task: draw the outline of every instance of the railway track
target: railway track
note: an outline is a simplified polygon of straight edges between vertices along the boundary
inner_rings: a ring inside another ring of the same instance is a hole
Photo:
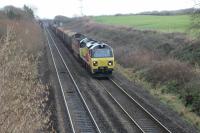
[[[47,38],[48,44],[53,62],[56,72],[60,87],[65,104],[71,127],[71,131],[74,133],[80,133],[78,132],[85,133],[93,133],[98,132],[96,133],[101,133],[101,132],[84,98],[79,88],[64,59],[54,39],[51,34],[45,26],[45,31]],[[71,80],[71,83],[74,83],[72,84],[66,84],[66,80]]]
[[[98,82],[110,96],[115,102],[124,112],[138,128],[139,128],[141,132],[146,133],[171,133],[171,131],[160,122],[150,113],[139,103],[132,97],[119,85],[112,79],[108,79],[110,80],[96,80],[96,82]]]
[[[62,74],[66,72],[59,72],[59,68],[56,68],[56,61],[53,61],[57,74],[63,95],[63,99],[64,99],[68,115],[70,119],[71,128],[73,132],[101,132],[83,97],[80,90],[65,61],[57,45],[55,41],[50,32],[46,29],[46,33],[49,36],[48,43],[50,51],[51,51],[52,59],[55,60],[54,57],[55,52],[56,52],[60,59],[61,64],[62,64],[67,71],[67,73],[69,76],[74,85],[74,90],[70,89],[66,92],[68,93],[67,97],[69,98],[66,98],[64,90],[65,89],[62,85],[64,81],[60,78]],[[94,79],[95,82],[101,86],[103,86],[99,88],[105,88],[103,89],[107,92],[111,99],[113,99],[116,104],[115,106],[119,106],[127,117],[132,121],[134,125],[136,125],[140,132],[149,133],[171,133],[171,131],[160,122],[150,113],[132,97],[119,85],[113,79],[105,80],[96,80]],[[76,92],[75,96],[70,95],[70,94],[75,92]]]

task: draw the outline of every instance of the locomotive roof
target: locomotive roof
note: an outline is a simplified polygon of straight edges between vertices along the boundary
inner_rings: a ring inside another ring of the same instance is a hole
[[[107,47],[111,48],[109,45],[102,42],[97,41],[92,39],[84,38],[84,39],[79,42],[81,43],[85,43],[87,48],[92,49],[97,48],[95,47],[99,47],[102,48],[106,46]]]
[[[110,48],[110,46],[104,43],[95,43],[94,45],[89,48],[92,49],[93,49],[97,47],[101,48],[108,47]]]

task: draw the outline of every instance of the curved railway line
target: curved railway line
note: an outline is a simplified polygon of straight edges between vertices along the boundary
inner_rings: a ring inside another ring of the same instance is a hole
[[[79,88],[70,71],[61,54],[56,44],[49,31],[45,27],[45,31],[47,35],[48,33],[47,38],[48,44],[51,54],[54,65],[58,79],[60,86],[61,92],[62,90],[62,95],[64,100],[66,109],[67,109],[67,113],[69,117],[71,127],[71,131],[74,133],[81,132],[90,133],[98,132],[96,133],[101,133],[101,132],[87,104],[81,93]],[[54,46],[58,54],[59,54],[61,60],[67,71],[69,76],[70,76],[71,80],[74,85],[74,88],[77,90],[68,90],[69,95],[66,98],[65,91],[64,93],[65,89],[63,86],[63,83],[61,79],[61,75],[59,75],[63,73],[59,73],[59,69],[57,63],[56,65],[55,56],[55,50],[53,50],[53,48]],[[50,41],[48,37],[49,34],[49,36],[53,43],[50,43]]]
[[[76,133],[82,132],[89,133],[97,132],[98,133],[105,132],[100,125],[101,125],[97,119],[100,118],[94,118],[95,114],[91,114],[96,112],[92,109],[91,112],[89,107],[92,107],[87,104],[88,101],[83,96],[88,97],[80,90],[78,81],[76,81],[65,60],[56,43],[54,36],[51,35],[50,31],[44,27],[47,38],[48,44],[53,62],[56,72],[63,98],[65,103],[65,107],[67,111],[67,115],[68,115],[71,128],[71,132]],[[107,79],[95,79],[91,78],[91,80],[107,93],[113,103],[113,105],[117,106],[118,110],[121,110],[122,114],[126,116],[130,121],[131,125],[137,128],[136,132],[151,133],[171,133],[173,132],[169,129],[158,120],[135,99],[127,93],[125,89],[121,87],[118,83],[111,78]],[[66,80],[69,82],[66,84]]]

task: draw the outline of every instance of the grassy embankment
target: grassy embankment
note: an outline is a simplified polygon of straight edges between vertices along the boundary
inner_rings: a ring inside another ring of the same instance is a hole
[[[139,29],[148,30],[157,30],[165,32],[185,32],[187,31],[190,24],[190,16],[188,15],[167,16],[162,16],[144,15],[134,15],[130,16],[103,16],[93,17],[94,20],[99,23],[114,25],[129,26],[134,27]]]
[[[105,41],[113,47],[115,54],[115,58],[117,62],[117,66],[116,69],[129,78],[137,83],[142,85],[153,95],[168,105],[179,114],[186,120],[196,126],[200,129],[200,73],[199,69],[200,61],[200,47],[198,41],[190,40],[185,34],[181,33],[166,33],[154,31],[140,30],[135,29],[127,27],[114,26],[96,23],[92,21],[88,20],[73,20],[66,25],[66,29],[77,29],[77,26],[81,32],[90,36],[98,40]]]
[[[129,57],[124,56],[123,60],[118,63],[122,65],[117,65],[117,69],[127,76],[129,79],[133,80],[142,85],[150,91],[150,93],[159,98],[163,102],[167,104],[181,115],[188,121],[194,124],[200,129],[200,117],[197,115],[200,115],[200,97],[199,92],[200,94],[200,74],[199,67],[200,61],[199,54],[200,48],[197,42],[189,45],[192,42],[187,42],[188,44],[175,44],[178,46],[171,46],[172,40],[166,41],[166,44],[162,45],[157,42],[155,38],[152,38],[156,44],[151,45],[147,46],[152,50],[145,50],[145,47],[141,48],[144,50],[135,50],[129,54]],[[136,27],[136,28],[144,30],[155,30],[165,32],[185,32],[189,29],[190,23],[190,16],[186,15],[172,16],[153,16],[137,15],[135,16],[102,16],[92,18],[98,23],[119,25]],[[118,56],[122,54],[121,52],[117,53]],[[159,39],[158,35],[157,39]]]
[[[47,107],[48,96],[49,94],[48,87],[44,85],[39,81],[38,76],[38,68],[39,58],[42,54],[42,50],[44,46],[44,41],[43,34],[39,26],[34,19],[27,16],[23,16],[23,14],[17,14],[19,18],[14,18],[14,15],[12,18],[8,18],[3,9],[0,13],[0,132],[34,132],[49,131],[48,127],[50,126],[50,112]],[[15,9],[18,11],[27,14],[20,9]]]
[[[200,129],[200,117],[197,115],[200,115],[200,108],[197,106],[200,106],[200,83],[199,85],[200,79],[199,78],[200,73],[199,69],[200,59],[199,53],[200,49],[198,43],[188,44],[184,46],[183,44],[179,44],[173,48],[170,45],[170,38],[168,43],[166,39],[167,45],[159,46],[159,43],[157,48],[153,45],[149,46],[152,49],[162,48],[159,52],[153,50],[145,52],[137,52],[130,54],[132,61],[128,61],[133,64],[126,67],[120,67],[118,64],[118,70],[120,71],[132,80],[136,81],[137,83],[141,84],[154,95],[162,101],[170,106],[187,120],[195,125]],[[146,30],[154,30],[164,32],[182,32],[186,33],[188,31],[190,24],[190,15],[164,16],[155,16],[137,15],[135,16],[102,16],[93,18],[96,22],[100,23],[109,24],[129,26],[135,27],[139,29]],[[122,66],[124,66],[125,61],[121,61]],[[160,53],[162,55],[166,55],[158,57]],[[176,34],[173,35],[176,36]]]

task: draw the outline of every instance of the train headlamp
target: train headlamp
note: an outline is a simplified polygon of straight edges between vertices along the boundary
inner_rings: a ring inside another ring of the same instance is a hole
[[[93,66],[98,66],[98,62],[97,61],[93,61]]]
[[[108,66],[112,66],[113,65],[113,61],[109,61],[108,64]]]

